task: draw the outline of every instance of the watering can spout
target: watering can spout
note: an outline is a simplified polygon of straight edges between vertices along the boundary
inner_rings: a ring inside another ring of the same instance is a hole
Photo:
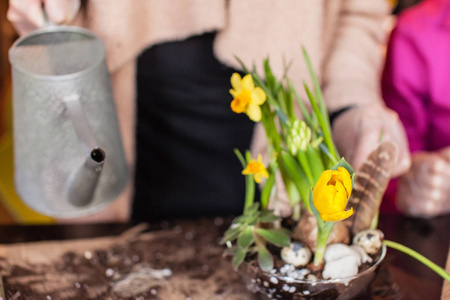
[[[69,178],[67,191],[68,201],[76,206],[85,206],[91,203],[103,168],[104,161],[106,156],[104,151],[100,148],[94,148],[83,164],[76,170],[72,174]]]
[[[70,119],[76,133],[80,147],[86,158],[79,168],[74,170],[67,179],[67,199],[72,205],[80,207],[90,204],[94,198],[94,194],[102,171],[106,155],[104,150],[97,146],[97,142],[85,116],[82,104],[78,95],[72,94],[63,98]]]

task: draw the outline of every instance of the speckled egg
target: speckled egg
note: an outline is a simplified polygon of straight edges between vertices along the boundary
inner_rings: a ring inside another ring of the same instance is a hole
[[[367,253],[370,254],[374,254],[378,252],[381,248],[383,243],[384,237],[383,231],[371,229],[369,230],[365,230],[358,233],[357,233],[353,239],[353,244],[358,245]]]
[[[311,250],[305,244],[298,242],[292,242],[289,247],[286,247],[282,248],[281,253],[281,257],[283,261],[296,267],[304,266],[308,264],[311,259],[312,255]]]

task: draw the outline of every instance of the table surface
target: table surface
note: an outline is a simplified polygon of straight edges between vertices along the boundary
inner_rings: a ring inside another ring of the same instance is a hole
[[[404,217],[400,215],[380,215],[379,228],[385,233],[385,238],[402,244],[411,248],[424,255],[440,266],[445,266],[449,251],[450,235],[450,215],[428,220]],[[389,275],[390,280],[394,283],[393,288],[405,299],[425,299],[429,300],[440,299],[443,282],[442,278],[422,264],[407,255],[392,249],[388,249],[388,253],[384,263],[384,268]],[[130,223],[124,224],[118,223],[116,224],[94,224],[72,225],[29,225],[25,226],[11,225],[0,226],[0,241],[4,244],[41,241],[89,238],[118,235],[136,224]],[[162,227],[167,226],[167,222],[159,222],[149,225],[151,230],[157,230]],[[177,221],[169,221],[172,223]]]

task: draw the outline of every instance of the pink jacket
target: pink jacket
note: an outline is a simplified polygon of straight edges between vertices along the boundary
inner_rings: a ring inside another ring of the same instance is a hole
[[[397,112],[406,130],[411,152],[424,151],[435,151],[450,146],[450,132],[449,128],[450,118],[450,87],[448,83],[450,76],[450,0],[427,0],[401,14],[398,19],[396,27],[391,34],[382,84],[383,96],[387,106]],[[394,200],[396,191],[396,184],[394,180],[387,191],[383,207],[384,211],[395,210]]]

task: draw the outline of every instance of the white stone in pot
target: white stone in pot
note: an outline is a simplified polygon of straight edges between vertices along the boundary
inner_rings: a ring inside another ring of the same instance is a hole
[[[378,252],[381,248],[383,243],[384,237],[384,235],[382,231],[373,229],[368,229],[370,230],[365,230],[358,233],[357,233],[353,239],[353,244],[361,246],[361,247],[366,253],[370,254],[374,254]]]
[[[371,262],[371,258],[358,246],[350,246],[339,243],[327,245],[324,255],[325,264],[324,269],[322,273],[323,278],[328,279],[332,279],[343,278],[355,275],[358,273],[358,269],[362,262]]]
[[[302,243],[298,242],[292,242],[289,247],[283,247],[281,251],[281,257],[283,261],[296,267],[304,266],[308,264],[311,259],[312,255],[311,251],[308,246]]]

